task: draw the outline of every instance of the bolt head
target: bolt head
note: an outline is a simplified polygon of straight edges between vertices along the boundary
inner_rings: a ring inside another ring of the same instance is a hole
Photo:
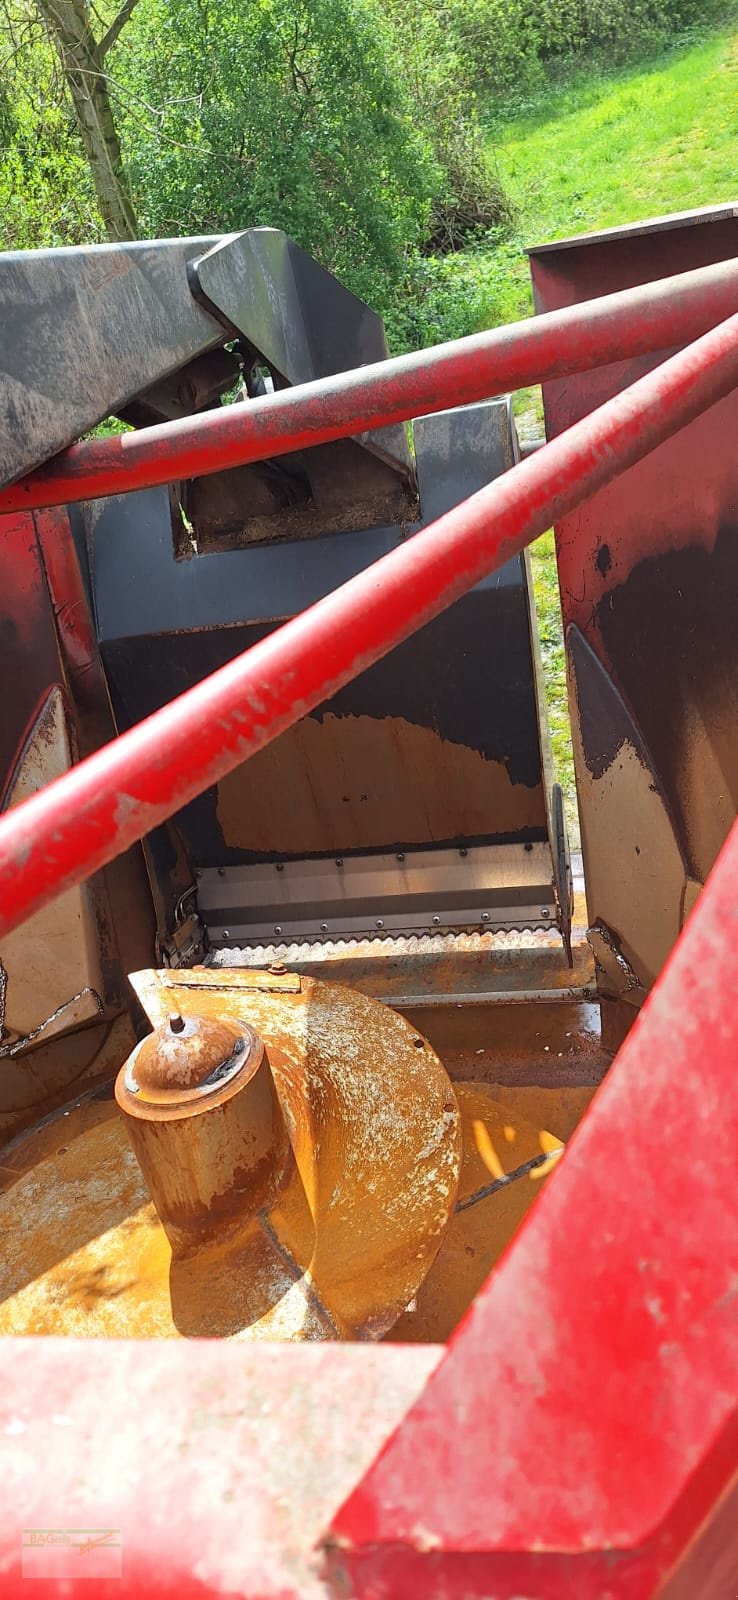
[[[275,935],[282,935],[282,925],[274,925],[274,931]]]

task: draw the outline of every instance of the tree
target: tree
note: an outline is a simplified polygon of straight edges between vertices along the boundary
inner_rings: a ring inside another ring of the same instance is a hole
[[[427,8],[443,0],[86,0],[0,0],[0,246],[6,249],[73,244],[97,239],[218,233],[264,224],[282,228],[391,321],[393,340],[405,344],[406,310],[426,298],[425,275],[418,271],[421,256],[448,250],[506,218],[504,195],[486,157],[473,93],[460,81],[459,61],[448,49],[448,32]],[[411,334],[422,338],[422,318]]]
[[[111,105],[107,78],[104,68],[105,59],[136,6],[138,0],[126,0],[121,9],[99,38],[94,34],[87,0],[37,0],[38,7],[55,45],[89,164],[102,220],[109,238],[114,240],[135,238],[137,233],[137,220],[126,176],[120,142]]]
[[[126,32],[114,69],[116,113],[131,186],[143,231],[154,235],[234,230],[264,224],[282,228],[358,293],[383,310],[412,253],[427,234],[432,203],[444,178],[400,69],[380,0],[143,0]]]

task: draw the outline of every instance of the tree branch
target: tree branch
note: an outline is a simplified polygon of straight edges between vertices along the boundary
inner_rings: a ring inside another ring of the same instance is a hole
[[[98,43],[96,49],[97,56],[101,62],[117,39],[121,31],[129,19],[139,0],[125,0],[117,15]]]

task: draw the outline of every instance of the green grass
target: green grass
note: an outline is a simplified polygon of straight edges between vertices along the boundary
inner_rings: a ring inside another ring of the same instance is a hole
[[[467,279],[477,326],[491,326],[531,314],[530,279],[523,246],[738,197],[738,4],[732,4],[721,27],[710,36],[682,43],[660,58],[622,71],[579,71],[512,115],[489,117],[489,146],[517,214],[513,235],[491,249],[468,253],[459,264]],[[579,842],[566,702],[565,666],[552,535],[548,535],[533,548],[533,567],[555,766],[565,794],[572,842]],[[529,390],[516,397],[516,411],[541,414],[540,393]]]
[[[572,233],[607,227],[735,197],[738,180],[738,6],[730,24],[706,40],[672,49],[666,57],[627,72],[574,77],[510,122],[491,124],[490,142],[503,181],[518,211],[517,233],[530,244]],[[504,293],[522,312],[528,302],[526,286],[514,266]]]
[[[553,532],[551,530],[538,539],[531,548],[531,566],[542,663],[547,695],[548,720],[555,774],[562,787],[567,825],[572,846],[577,847],[580,843],[566,687],[565,656]]]

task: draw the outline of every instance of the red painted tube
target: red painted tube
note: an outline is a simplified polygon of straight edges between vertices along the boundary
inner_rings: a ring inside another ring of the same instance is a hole
[[[13,486],[0,490],[0,513],[89,500],[207,474],[305,448],[619,360],[685,345],[738,310],[738,261],[730,261],[658,281],[465,339],[314,382],[270,396],[116,437],[78,443]]]
[[[276,737],[452,603],[560,518],[738,385],[738,314],[664,363],[524,461],[300,615],[0,819],[0,935],[13,928],[63,890],[99,868]]]

